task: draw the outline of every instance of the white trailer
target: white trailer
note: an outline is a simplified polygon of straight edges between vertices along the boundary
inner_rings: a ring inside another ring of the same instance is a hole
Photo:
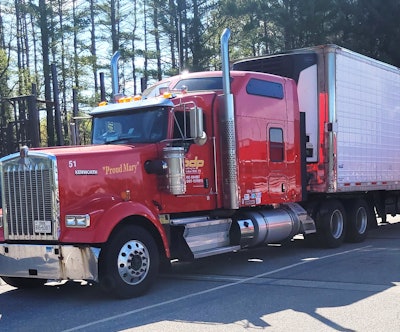
[[[263,72],[291,78],[296,80],[300,110],[305,114],[306,158],[306,172],[304,184],[308,194],[303,204],[316,221],[319,232],[322,236],[321,240],[333,247],[338,245],[344,237],[351,241],[361,241],[365,238],[368,225],[376,225],[376,213],[385,222],[387,213],[393,215],[400,213],[400,106],[400,70],[393,66],[335,45],[323,45],[307,48],[294,50],[284,53],[243,60],[234,63],[233,69]]]

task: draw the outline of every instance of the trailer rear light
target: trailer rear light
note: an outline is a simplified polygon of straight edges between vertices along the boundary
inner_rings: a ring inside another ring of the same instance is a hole
[[[88,214],[84,214],[86,215],[67,215],[65,220],[66,222],[66,227],[75,228],[86,228],[90,226],[90,215]]]

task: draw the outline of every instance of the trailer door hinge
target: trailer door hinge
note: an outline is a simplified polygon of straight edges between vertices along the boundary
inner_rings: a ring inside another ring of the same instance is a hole
[[[337,122],[332,123],[331,121],[330,123],[326,123],[326,124],[325,128],[326,132],[337,132],[338,130],[338,126]]]

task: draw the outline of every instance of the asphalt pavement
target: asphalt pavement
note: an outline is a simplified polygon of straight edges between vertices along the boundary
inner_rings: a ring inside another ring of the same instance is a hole
[[[170,273],[161,275],[149,293],[142,297],[122,301],[106,297],[96,286],[84,282],[52,283],[37,290],[19,290],[2,283],[0,287],[0,331],[97,331],[142,331],[148,332],[191,331],[195,332],[278,331],[369,331],[400,332],[400,222],[400,218],[392,218],[390,223],[371,231],[367,240],[358,244],[347,243],[336,249],[307,248],[300,238],[282,246],[274,245],[198,260],[192,263],[174,263]]]

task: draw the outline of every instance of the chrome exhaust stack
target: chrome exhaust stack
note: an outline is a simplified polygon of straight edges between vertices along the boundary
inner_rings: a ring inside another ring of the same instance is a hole
[[[221,116],[221,142],[223,176],[223,199],[224,207],[228,209],[239,209],[239,200],[237,168],[236,135],[234,103],[233,95],[231,93],[230,81],[229,50],[230,29],[226,28],[221,36],[221,51],[223,79],[224,105]]]
[[[120,57],[120,53],[121,52],[117,51],[113,54],[111,61],[111,67],[112,87],[112,102],[114,102],[118,99],[119,93],[119,84],[118,65],[118,61]]]

